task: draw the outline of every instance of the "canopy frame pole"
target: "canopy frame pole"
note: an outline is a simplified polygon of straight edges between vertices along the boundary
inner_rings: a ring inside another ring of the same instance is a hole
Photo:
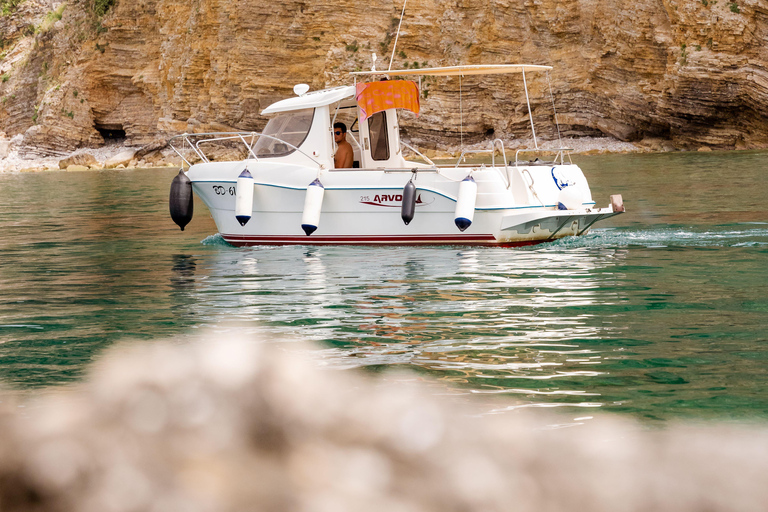
[[[395,40],[391,57],[388,69],[389,72],[391,69],[396,49],[399,36],[400,29],[402,22],[407,2],[407,0],[404,0],[403,8],[401,13],[401,17],[399,22]]]
[[[548,86],[549,88],[550,96],[553,108],[555,123],[557,128],[559,144],[562,149],[563,145],[556,108],[550,80],[550,75],[548,69],[546,72]],[[563,163],[562,160],[562,152],[561,155],[561,163]]]
[[[463,119],[462,88],[462,80],[463,76],[459,74],[460,96],[459,94],[460,104],[460,149],[464,150],[463,149]]]
[[[525,69],[523,66],[522,73],[523,79],[526,99],[528,110],[532,131],[534,142],[535,149],[539,150],[538,149],[536,134],[534,125],[530,103],[525,74]]]
[[[341,99],[336,105],[330,127],[332,143],[333,148],[332,155],[334,158],[338,148],[338,146],[333,135],[334,129],[333,125],[336,121],[337,116],[341,102]]]

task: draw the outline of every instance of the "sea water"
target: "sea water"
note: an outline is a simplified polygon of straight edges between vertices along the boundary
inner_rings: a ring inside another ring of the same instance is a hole
[[[182,343],[199,334],[224,332],[311,353],[319,365],[340,371],[404,370],[466,400],[488,400],[488,412],[502,414],[529,408],[555,408],[584,417],[603,411],[658,421],[685,419],[755,420],[768,418],[768,208],[764,182],[768,176],[768,152],[718,152],[574,157],[588,177],[597,206],[607,206],[609,194],[622,193],[628,213],[599,223],[588,235],[521,249],[472,247],[321,247],[301,246],[234,248],[223,242],[202,202],[195,202],[195,217],[183,233],[170,220],[167,207],[169,185],[177,169],[0,174],[0,387],[36,394],[81,380],[105,349],[117,343],[137,343],[175,337]]]

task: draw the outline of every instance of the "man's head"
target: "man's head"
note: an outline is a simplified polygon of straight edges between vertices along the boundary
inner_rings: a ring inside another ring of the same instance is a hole
[[[334,139],[338,145],[342,141],[346,140],[346,133],[347,129],[345,124],[341,122],[337,122],[333,124],[334,132]]]

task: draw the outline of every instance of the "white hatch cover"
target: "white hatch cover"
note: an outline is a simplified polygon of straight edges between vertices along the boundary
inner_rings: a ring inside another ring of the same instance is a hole
[[[268,114],[298,110],[317,107],[332,104],[345,99],[355,97],[355,86],[344,86],[324,90],[309,92],[303,95],[282,100],[272,104],[262,111],[262,114]]]

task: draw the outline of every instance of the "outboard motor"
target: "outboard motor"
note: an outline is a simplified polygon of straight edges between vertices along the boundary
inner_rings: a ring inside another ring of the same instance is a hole
[[[401,217],[405,225],[407,225],[413,220],[415,213],[416,192],[416,188],[411,179],[405,186],[402,194]]]
[[[169,204],[170,214],[172,219],[183,231],[185,227],[191,220],[193,216],[193,198],[192,185],[190,180],[181,168],[178,175],[173,179],[170,190]]]

